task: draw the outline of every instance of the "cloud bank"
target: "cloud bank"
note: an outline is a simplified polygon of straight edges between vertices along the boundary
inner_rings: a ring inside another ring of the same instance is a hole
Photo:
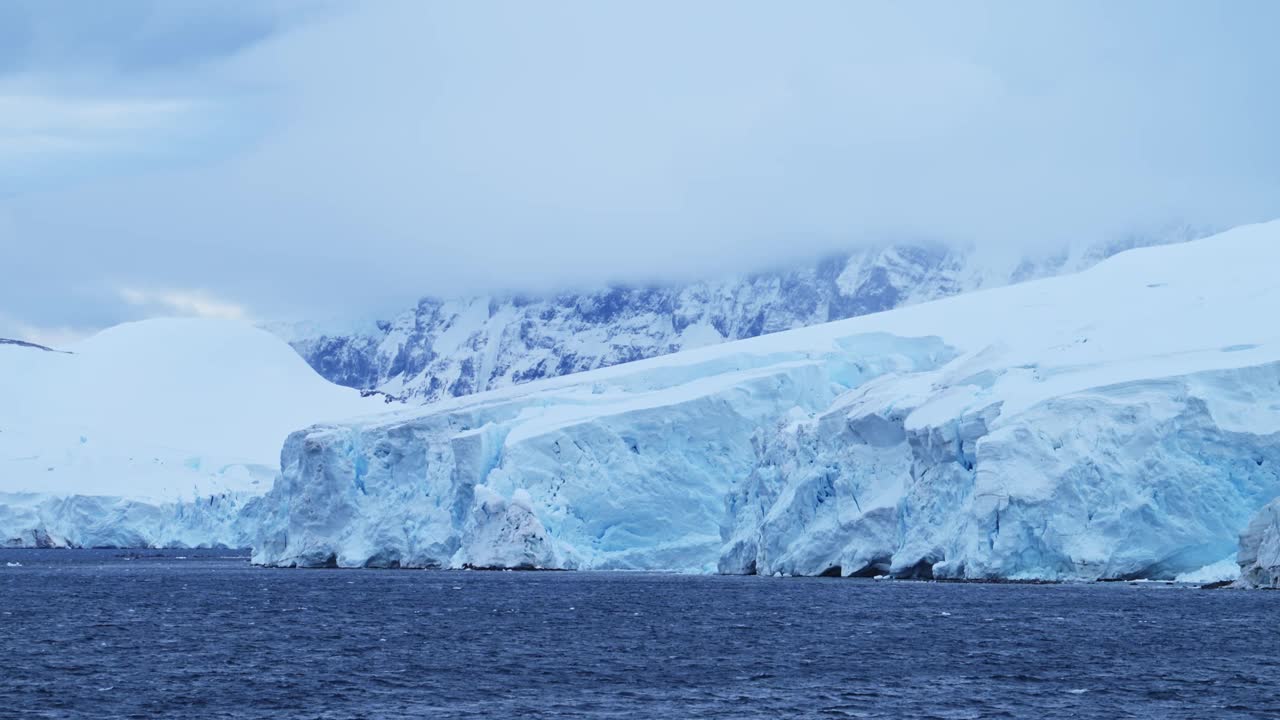
[[[678,4],[370,2],[309,10],[136,3],[131,25],[99,31],[80,17],[83,5],[34,5],[26,10],[27,38],[0,63],[0,236],[9,281],[0,291],[0,311],[28,326],[90,327],[173,308],[162,302],[130,303],[122,288],[152,297],[185,296],[261,318],[374,314],[396,308],[418,296],[681,278],[771,264],[869,241],[926,238],[1019,250],[1117,234],[1173,221],[1225,226],[1280,216],[1280,94],[1271,89],[1280,54],[1272,36],[1280,9],[1269,2],[1170,6],[1162,3],[718,3]]]

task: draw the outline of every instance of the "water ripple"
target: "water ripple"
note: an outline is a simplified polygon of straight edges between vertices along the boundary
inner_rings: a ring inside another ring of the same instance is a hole
[[[127,561],[108,551],[0,551],[0,561],[23,563],[0,572],[0,657],[0,718],[511,718],[1061,718],[1280,718],[1280,593],[1213,592],[1169,587],[976,585],[633,574],[328,571],[262,570],[222,551],[151,555]]]

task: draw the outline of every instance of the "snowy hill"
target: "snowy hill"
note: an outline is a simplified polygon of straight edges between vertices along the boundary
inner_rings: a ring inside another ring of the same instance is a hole
[[[476,395],[345,424],[318,426],[290,435],[282,455],[282,477],[263,501],[254,560],[274,565],[546,566],[770,573],[1025,578],[1168,577],[1227,558],[1251,516],[1280,492],[1280,331],[1264,320],[1280,306],[1280,222],[1239,228],[1201,241],[1124,252],[1086,271]]]
[[[151,530],[177,539],[213,506],[229,518],[237,514],[249,497],[266,492],[275,476],[280,444],[291,429],[319,420],[345,418],[380,405],[319,378],[288,346],[270,334],[242,323],[221,320],[161,319],[115,326],[77,344],[64,354],[13,344],[0,345],[0,538],[1,542],[23,537],[21,544],[33,544],[40,531],[77,544],[156,544]],[[185,522],[172,516],[179,512],[189,513]]]
[[[321,375],[339,384],[381,392],[392,398],[415,402],[429,402],[685,350],[858,316],[962,293],[1080,270],[1118,252],[1137,246],[1183,241],[1205,234],[1190,227],[1176,226],[1156,232],[1024,257],[1015,253],[953,249],[944,245],[904,244],[868,248],[792,268],[721,278],[681,286],[617,287],[546,297],[477,297],[446,300],[427,298],[394,320],[362,332],[319,333],[310,324],[272,324],[269,328],[289,341]]]

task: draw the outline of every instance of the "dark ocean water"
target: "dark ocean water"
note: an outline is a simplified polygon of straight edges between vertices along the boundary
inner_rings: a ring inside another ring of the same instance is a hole
[[[587,573],[267,570],[217,552],[164,553],[128,559],[118,551],[0,551],[0,718],[857,718],[1280,718],[1280,593],[1190,589],[1122,584],[1037,586]]]

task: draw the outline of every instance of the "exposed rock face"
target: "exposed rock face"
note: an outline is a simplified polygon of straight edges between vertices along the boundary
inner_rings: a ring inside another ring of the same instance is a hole
[[[1242,586],[1249,587],[1280,588],[1280,497],[1263,508],[1250,522],[1247,528],[1240,538],[1238,561],[1241,567],[1241,578],[1239,582]]]
[[[652,287],[612,287],[551,297],[480,297],[445,300],[424,297],[416,307],[366,333],[327,335],[275,327],[321,375],[336,383],[410,402],[429,402],[745,338],[869,314],[973,290],[991,288],[1082,269],[1116,253],[1135,246],[1185,240],[1202,234],[1187,227],[1156,234],[1018,260],[985,258],[939,245],[918,244],[880,247],[834,256],[811,265],[676,286]]]
[[[24,348],[39,350],[47,352],[62,352],[46,346],[26,341],[19,340],[0,337],[0,345],[7,345]]]

